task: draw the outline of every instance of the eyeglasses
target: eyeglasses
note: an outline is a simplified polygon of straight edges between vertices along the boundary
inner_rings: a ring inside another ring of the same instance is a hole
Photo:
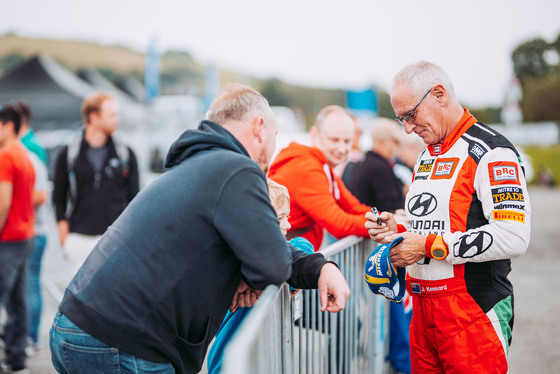
[[[406,122],[410,123],[411,120],[415,119],[416,115],[415,112],[418,107],[430,92],[431,92],[432,88],[430,88],[412,110],[408,112],[403,116],[399,117],[397,115],[396,119],[400,124],[404,126],[404,122]]]

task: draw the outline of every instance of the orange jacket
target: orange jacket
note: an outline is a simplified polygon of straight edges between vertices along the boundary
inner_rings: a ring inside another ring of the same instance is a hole
[[[352,235],[369,237],[368,233],[364,226],[366,220],[364,216],[370,208],[360,203],[346,188],[340,178],[335,175],[322,152],[318,149],[293,142],[281,151],[270,166],[269,177],[275,181],[287,187],[289,191],[291,204],[290,219],[291,228],[289,232],[297,232],[297,235],[306,238],[313,244],[315,251],[319,250],[322,242],[324,229],[337,238]]]

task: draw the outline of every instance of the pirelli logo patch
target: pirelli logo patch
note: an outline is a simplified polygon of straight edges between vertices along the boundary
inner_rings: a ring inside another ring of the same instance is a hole
[[[442,158],[436,160],[431,178],[432,179],[451,179],[459,162],[459,158]]]
[[[514,221],[524,223],[525,217],[525,213],[515,212],[516,211],[502,210],[493,210],[493,216],[494,220],[503,220]]]
[[[511,201],[524,202],[524,196],[521,188],[517,187],[501,187],[497,188],[491,188],[492,193],[492,197],[495,204],[500,203],[504,201]]]
[[[495,162],[489,163],[489,167],[490,185],[513,184],[520,185],[517,164],[513,162]]]

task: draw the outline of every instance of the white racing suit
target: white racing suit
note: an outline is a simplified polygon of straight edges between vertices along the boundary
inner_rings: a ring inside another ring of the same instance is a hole
[[[428,146],[420,155],[414,169],[413,181],[406,199],[405,207],[410,223],[408,230],[425,235],[432,233],[442,236],[450,254],[443,261],[427,258],[407,268],[407,290],[413,297],[413,317],[410,331],[412,372],[478,372],[507,373],[507,356],[513,324],[513,288],[507,277],[511,269],[510,259],[521,255],[526,251],[529,242],[531,209],[521,160],[515,148],[505,137],[476,120],[465,109],[465,114],[453,132],[440,143]]]

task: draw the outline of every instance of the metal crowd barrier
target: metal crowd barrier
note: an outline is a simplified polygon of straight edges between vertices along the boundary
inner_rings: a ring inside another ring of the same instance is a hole
[[[320,311],[320,304],[317,290],[302,290],[295,297],[291,297],[289,288],[286,284],[280,287],[274,286],[267,287],[225,350],[222,373],[227,374],[268,374],[276,373],[280,374],[363,373],[389,373],[390,369],[385,360],[388,350],[388,302],[382,297],[372,294],[364,280],[364,264],[376,244],[372,241],[350,236],[339,241],[321,250],[325,257],[337,263],[345,277],[351,291],[351,295],[343,311],[335,314]]]

